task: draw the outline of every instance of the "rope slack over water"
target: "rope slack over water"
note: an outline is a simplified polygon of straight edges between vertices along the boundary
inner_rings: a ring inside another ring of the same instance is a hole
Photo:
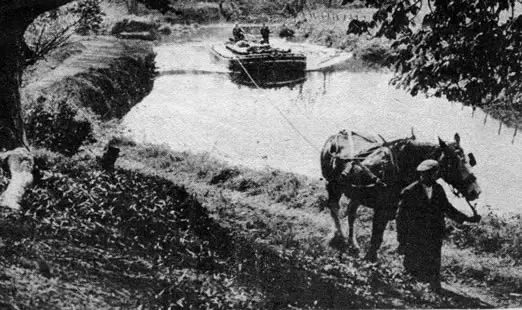
[[[295,126],[281,110],[271,102],[269,100],[269,103],[272,107],[278,111],[278,112],[295,131],[314,149],[320,153],[320,149],[316,146],[302,133]],[[244,66],[238,57],[237,56],[235,60],[236,60],[247,75],[252,82],[256,87],[256,88],[261,89],[261,88],[258,84],[253,78],[248,71]]]

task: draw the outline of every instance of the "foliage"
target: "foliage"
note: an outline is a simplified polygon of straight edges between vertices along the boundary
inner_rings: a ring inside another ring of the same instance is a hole
[[[100,32],[104,14],[101,10],[100,5],[101,0],[82,0],[75,5],[70,11],[71,14],[78,16],[78,22],[76,26],[75,32],[82,35],[87,35],[92,33],[96,34]]]
[[[369,27],[376,29],[375,35],[393,39],[396,56],[396,75],[391,84],[407,89],[413,96],[420,92],[436,96],[444,96],[453,101],[460,101],[466,104],[482,107],[496,101],[505,101],[514,109],[521,109],[520,99],[521,73],[522,16],[515,14],[515,0],[473,1],[445,0],[431,1],[365,0],[366,5],[377,9],[371,21],[360,21]],[[416,25],[420,18],[421,26]],[[342,3],[354,2],[346,0]]]
[[[205,211],[182,189],[167,181],[143,177],[136,173],[121,170],[111,174],[103,173],[89,162],[75,166],[73,160],[53,167],[54,171],[62,171],[46,178],[40,188],[33,189],[25,199],[26,215],[40,219],[39,223],[41,236],[58,234],[80,244],[102,244],[106,246],[129,246],[143,249],[151,253],[160,252],[166,255],[175,250],[178,239],[174,239],[175,230],[170,229],[175,226],[180,230],[195,229],[206,235],[210,227],[205,221]],[[72,228],[76,221],[86,221],[80,225],[80,230]],[[183,217],[186,221],[176,222]]]
[[[157,277],[153,286],[148,288],[154,290],[153,303],[167,308],[183,302],[195,309],[203,305],[214,309],[221,303],[232,303],[235,298],[229,288],[217,278],[205,272],[213,270],[219,278],[217,269],[221,264],[220,253],[230,247],[227,233],[210,218],[207,210],[183,188],[163,178],[143,175],[136,172],[119,169],[111,173],[102,172],[93,160],[80,161],[48,158],[49,167],[46,171],[46,176],[38,186],[30,190],[23,200],[23,217],[18,221],[25,223],[27,232],[19,238],[24,239],[37,232],[33,237],[41,242],[47,240],[63,240],[70,246],[64,251],[71,251],[74,247],[112,249],[125,257],[142,256],[142,264],[121,268],[128,268],[117,271],[123,274],[134,271],[138,268],[148,270]],[[173,270],[182,265],[194,270],[194,277],[188,274],[180,277],[165,269]],[[221,296],[230,296],[231,301],[223,300]],[[213,295],[206,295],[207,290],[213,290]],[[97,264],[102,265],[106,258]]]
[[[517,215],[512,217],[500,216],[491,212],[482,218],[480,225],[465,226],[460,229],[453,230],[451,240],[458,246],[471,248],[480,253],[494,253],[503,257],[507,257],[519,262],[522,258],[522,231],[521,216]]]
[[[42,104],[35,105],[25,110],[26,118],[26,131],[28,138],[33,144],[45,147],[50,150],[68,155],[74,155],[84,143],[93,142],[92,125],[87,119],[77,119],[77,111],[64,102],[57,103],[56,111],[49,110]]]

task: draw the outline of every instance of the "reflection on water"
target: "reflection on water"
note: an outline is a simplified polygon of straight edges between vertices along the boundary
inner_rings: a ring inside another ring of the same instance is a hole
[[[284,87],[293,88],[297,86],[302,85],[306,80],[306,76],[305,71],[299,74],[295,73],[289,74],[285,74],[285,72],[267,72],[267,74],[263,76],[250,76],[243,72],[231,72],[227,75],[229,75],[230,80],[239,85],[244,85],[249,87],[254,88],[258,87],[266,89],[271,88],[279,88]]]
[[[204,44],[177,46],[160,45],[157,49],[159,71],[184,70],[185,74],[163,75],[156,79],[153,92],[131,111],[124,119],[124,124],[129,130],[129,134],[139,140],[170,145],[173,149],[207,152],[222,159],[256,168],[271,167],[304,174],[317,178],[321,177],[319,162],[319,150],[328,136],[344,128],[362,132],[379,133],[387,139],[408,136],[413,126],[419,140],[436,143],[437,136],[450,141],[455,132],[459,132],[465,152],[474,152],[478,162],[475,172],[483,190],[482,204],[490,204],[495,208],[505,212],[517,212],[522,200],[522,157],[522,144],[519,140],[512,144],[513,130],[504,130],[498,136],[498,123],[490,119],[484,124],[485,114],[477,110],[473,116],[470,108],[433,98],[413,97],[388,85],[390,74],[340,72],[307,74],[305,81],[293,88],[257,89],[240,85],[232,81],[227,74],[191,74],[190,70],[208,70],[214,68]],[[462,210],[470,210],[464,204]]]

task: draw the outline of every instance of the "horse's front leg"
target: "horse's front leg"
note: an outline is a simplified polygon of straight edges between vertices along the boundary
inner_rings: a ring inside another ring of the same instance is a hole
[[[345,250],[347,246],[345,238],[343,235],[340,221],[339,216],[339,210],[340,208],[339,203],[342,193],[340,186],[336,183],[329,182],[326,187],[328,194],[328,207],[335,226],[335,233],[333,238],[329,242],[330,246],[337,249],[341,251]]]
[[[354,227],[357,214],[357,210],[360,204],[360,203],[351,199],[349,203],[347,208],[348,210],[348,239],[350,250],[353,251],[353,254],[358,254],[360,250],[360,247],[357,240],[357,236],[355,232],[355,227]]]

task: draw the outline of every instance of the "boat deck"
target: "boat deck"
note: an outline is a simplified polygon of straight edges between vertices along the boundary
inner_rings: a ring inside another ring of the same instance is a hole
[[[252,61],[269,62],[302,62],[304,65],[306,62],[306,56],[299,54],[292,53],[288,51],[281,51],[277,49],[273,49],[273,51],[256,53],[250,52],[247,51],[247,48],[230,47],[225,44],[220,44],[212,46],[211,51],[215,56],[227,61],[234,60],[238,60],[250,62]]]
[[[301,83],[305,80],[306,58],[303,54],[293,53],[288,49],[284,50],[271,47],[267,45],[248,45],[242,46],[223,44],[218,44],[211,47],[211,52],[217,61],[225,63],[230,71],[231,79],[237,83],[248,85],[258,85],[262,87],[277,87],[287,85],[295,85]]]

